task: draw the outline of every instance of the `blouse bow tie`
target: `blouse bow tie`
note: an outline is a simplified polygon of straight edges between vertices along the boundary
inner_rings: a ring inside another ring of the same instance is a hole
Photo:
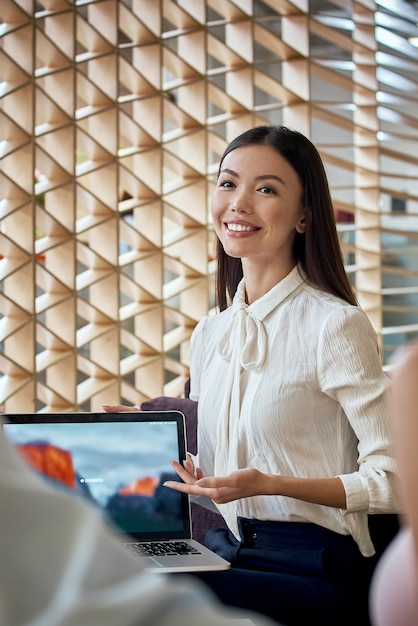
[[[262,366],[266,357],[267,347],[267,338],[265,329],[263,323],[251,312],[246,304],[242,303],[236,309],[233,314],[229,325],[220,339],[218,345],[218,349],[223,359],[229,362],[234,351],[238,350],[238,356],[240,365],[247,370],[253,370]]]

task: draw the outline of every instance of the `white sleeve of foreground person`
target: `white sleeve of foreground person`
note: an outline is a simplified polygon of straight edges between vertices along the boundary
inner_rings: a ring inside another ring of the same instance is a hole
[[[176,582],[175,576],[149,574],[141,571],[139,560],[126,551],[93,510],[76,498],[62,491],[51,488],[31,470],[4,438],[0,427],[0,625],[8,626],[196,626],[255,624],[262,626],[272,626],[271,622],[258,616],[244,615],[238,616],[218,604],[205,588],[194,580],[183,577]]]

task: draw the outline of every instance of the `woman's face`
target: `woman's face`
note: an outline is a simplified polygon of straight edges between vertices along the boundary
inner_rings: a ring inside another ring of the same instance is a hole
[[[305,209],[302,204],[302,186],[298,176],[293,168],[273,147],[266,145],[250,145],[233,150],[223,160],[212,202],[212,216],[216,232],[227,254],[233,257],[255,261],[261,260],[264,265],[294,263],[292,249],[296,232],[305,232]]]

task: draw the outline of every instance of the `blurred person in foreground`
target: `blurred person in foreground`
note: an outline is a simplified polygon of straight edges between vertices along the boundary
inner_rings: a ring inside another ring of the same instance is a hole
[[[418,445],[418,343],[413,343],[403,348],[398,352],[392,376],[393,380],[391,403],[392,428],[395,442],[395,454],[398,460],[398,473],[404,513],[401,530],[383,555],[378,565],[373,578],[370,599],[373,626],[418,626]]]

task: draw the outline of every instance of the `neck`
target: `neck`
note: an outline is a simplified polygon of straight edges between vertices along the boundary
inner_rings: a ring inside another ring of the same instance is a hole
[[[243,260],[243,270],[245,289],[245,298],[247,304],[251,304],[263,296],[288,275],[296,265],[296,261],[274,272],[264,271],[266,270],[255,271],[245,267],[244,258]]]

